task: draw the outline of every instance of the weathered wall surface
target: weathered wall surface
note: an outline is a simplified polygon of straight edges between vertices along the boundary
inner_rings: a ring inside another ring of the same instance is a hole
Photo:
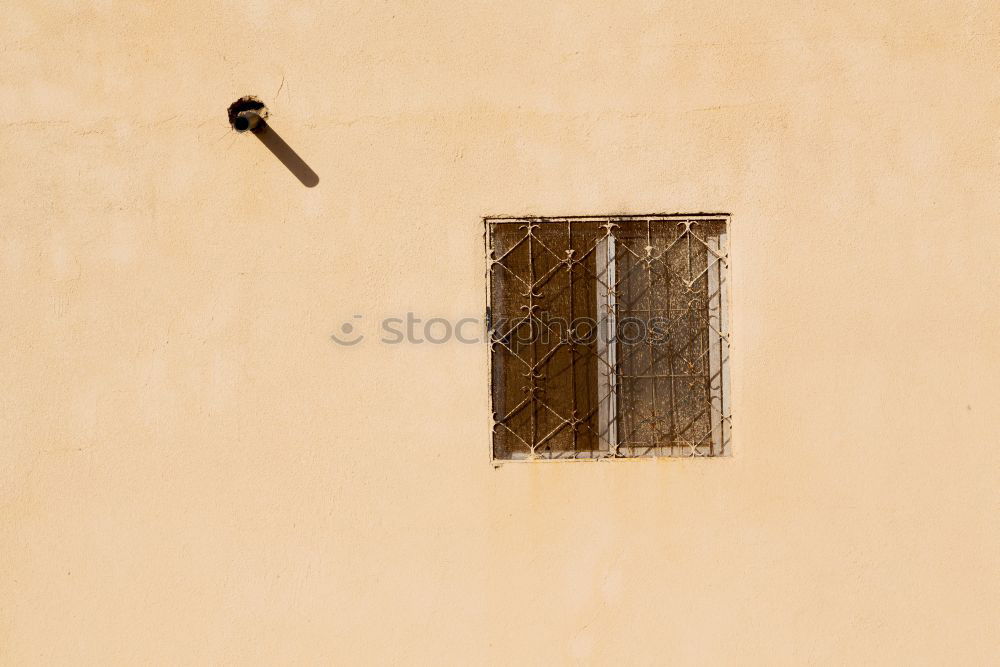
[[[998,661],[998,401],[1000,109],[1000,8],[993,2],[825,3],[427,3],[266,1],[214,4],[102,1],[8,3],[0,27],[0,265],[4,388],[0,407],[0,663],[213,663],[672,663],[676,664],[983,663]],[[384,315],[478,317],[484,309],[483,214],[702,211],[732,212],[734,457],[728,459],[490,466],[486,347],[463,344],[336,347],[328,336],[358,313],[365,328]],[[322,179],[306,189],[254,138],[229,132],[224,109],[247,92],[269,103],[273,125]]]

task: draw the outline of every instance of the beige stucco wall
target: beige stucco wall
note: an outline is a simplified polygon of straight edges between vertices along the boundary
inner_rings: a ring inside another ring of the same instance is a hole
[[[998,661],[998,481],[1000,170],[1000,10],[995,2],[825,3],[407,3],[250,0],[230,3],[35,1],[6,4],[0,24],[0,346],[0,661],[4,664],[387,664],[832,664],[984,664]],[[353,316],[476,316],[485,309],[482,215],[700,211],[732,212],[734,458],[710,460],[489,465],[487,350],[482,345],[334,346],[328,335]],[[256,139],[228,131],[226,105],[247,92],[264,98],[274,127],[320,176],[319,186],[305,189]]]

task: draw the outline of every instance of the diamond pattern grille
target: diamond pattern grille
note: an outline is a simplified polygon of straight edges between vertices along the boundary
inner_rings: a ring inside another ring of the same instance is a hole
[[[671,456],[719,456],[729,454],[730,426],[728,387],[728,217],[723,215],[666,215],[559,218],[486,218],[488,245],[494,459],[583,458]]]

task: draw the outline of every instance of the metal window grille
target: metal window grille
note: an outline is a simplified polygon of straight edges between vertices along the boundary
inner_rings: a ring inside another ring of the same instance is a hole
[[[494,460],[665,456],[722,456],[730,454],[728,216],[723,214],[604,216],[526,218],[486,218]]]

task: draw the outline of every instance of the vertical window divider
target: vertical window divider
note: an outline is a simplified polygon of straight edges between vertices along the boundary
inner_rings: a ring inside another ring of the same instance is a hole
[[[615,239],[609,220],[608,233],[597,245],[596,261],[604,261],[604,281],[598,281],[597,300],[597,310],[599,314],[597,344],[597,355],[600,360],[598,390],[599,403],[598,410],[598,426],[601,437],[601,449],[606,452],[605,456],[612,457],[617,455],[618,440],[617,433],[618,383],[617,344],[616,252]]]

